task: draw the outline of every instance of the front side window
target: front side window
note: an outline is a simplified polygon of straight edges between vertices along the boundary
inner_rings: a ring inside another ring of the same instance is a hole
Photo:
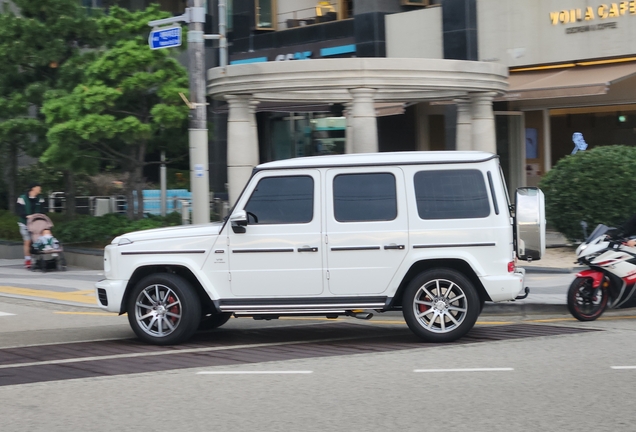
[[[483,218],[490,215],[490,207],[485,183],[483,175],[480,170],[445,170],[443,171],[421,171],[416,173],[414,177],[414,185],[419,218],[424,219],[446,219]]]
[[[314,198],[314,179],[309,176],[288,176],[284,177],[270,177],[264,178],[259,181],[248,202],[245,209],[248,214],[249,225],[274,224],[298,224],[311,222],[313,218]]]
[[[371,173],[369,174],[347,174],[337,175],[333,180],[334,212],[335,219],[339,222],[362,222],[394,220],[397,216],[396,180],[391,173]]]

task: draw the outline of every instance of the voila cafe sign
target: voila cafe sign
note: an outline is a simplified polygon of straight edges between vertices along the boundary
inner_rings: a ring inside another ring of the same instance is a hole
[[[598,6],[588,6],[584,8],[580,8],[550,12],[550,21],[552,25],[556,25],[580,23],[587,25],[567,28],[566,34],[608,29],[609,28],[617,28],[617,22],[598,22],[614,18],[618,18],[627,15],[636,15],[636,0],[629,0],[620,2],[599,4]]]

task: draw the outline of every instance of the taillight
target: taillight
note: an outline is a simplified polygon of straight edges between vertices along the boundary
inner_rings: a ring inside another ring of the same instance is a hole
[[[509,273],[513,273],[515,270],[515,263],[516,262],[512,261],[508,263],[508,271]]]

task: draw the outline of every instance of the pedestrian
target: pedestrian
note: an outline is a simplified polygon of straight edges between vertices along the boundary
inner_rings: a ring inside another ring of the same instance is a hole
[[[25,260],[25,268],[29,269],[31,265],[30,246],[31,248],[31,237],[26,224],[33,214],[42,213],[43,209],[44,199],[40,197],[41,189],[41,185],[37,182],[34,183],[30,184],[26,193],[18,197],[16,205],[16,212],[19,217],[18,225],[23,241],[23,248]]]

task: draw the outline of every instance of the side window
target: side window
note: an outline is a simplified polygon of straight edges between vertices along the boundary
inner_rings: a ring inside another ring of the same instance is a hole
[[[385,221],[394,220],[397,216],[396,180],[392,173],[371,173],[369,174],[344,174],[338,175],[333,179],[334,217],[339,222],[354,222]]]
[[[416,173],[414,177],[414,185],[418,212],[420,219],[446,219],[483,218],[490,215],[490,207],[485,182],[482,172],[478,170],[446,170],[444,171],[421,171]]]
[[[284,177],[268,177],[260,180],[252,194],[245,208],[248,213],[249,224],[292,224],[309,223],[313,220],[314,197],[314,179],[309,176],[288,176]]]

